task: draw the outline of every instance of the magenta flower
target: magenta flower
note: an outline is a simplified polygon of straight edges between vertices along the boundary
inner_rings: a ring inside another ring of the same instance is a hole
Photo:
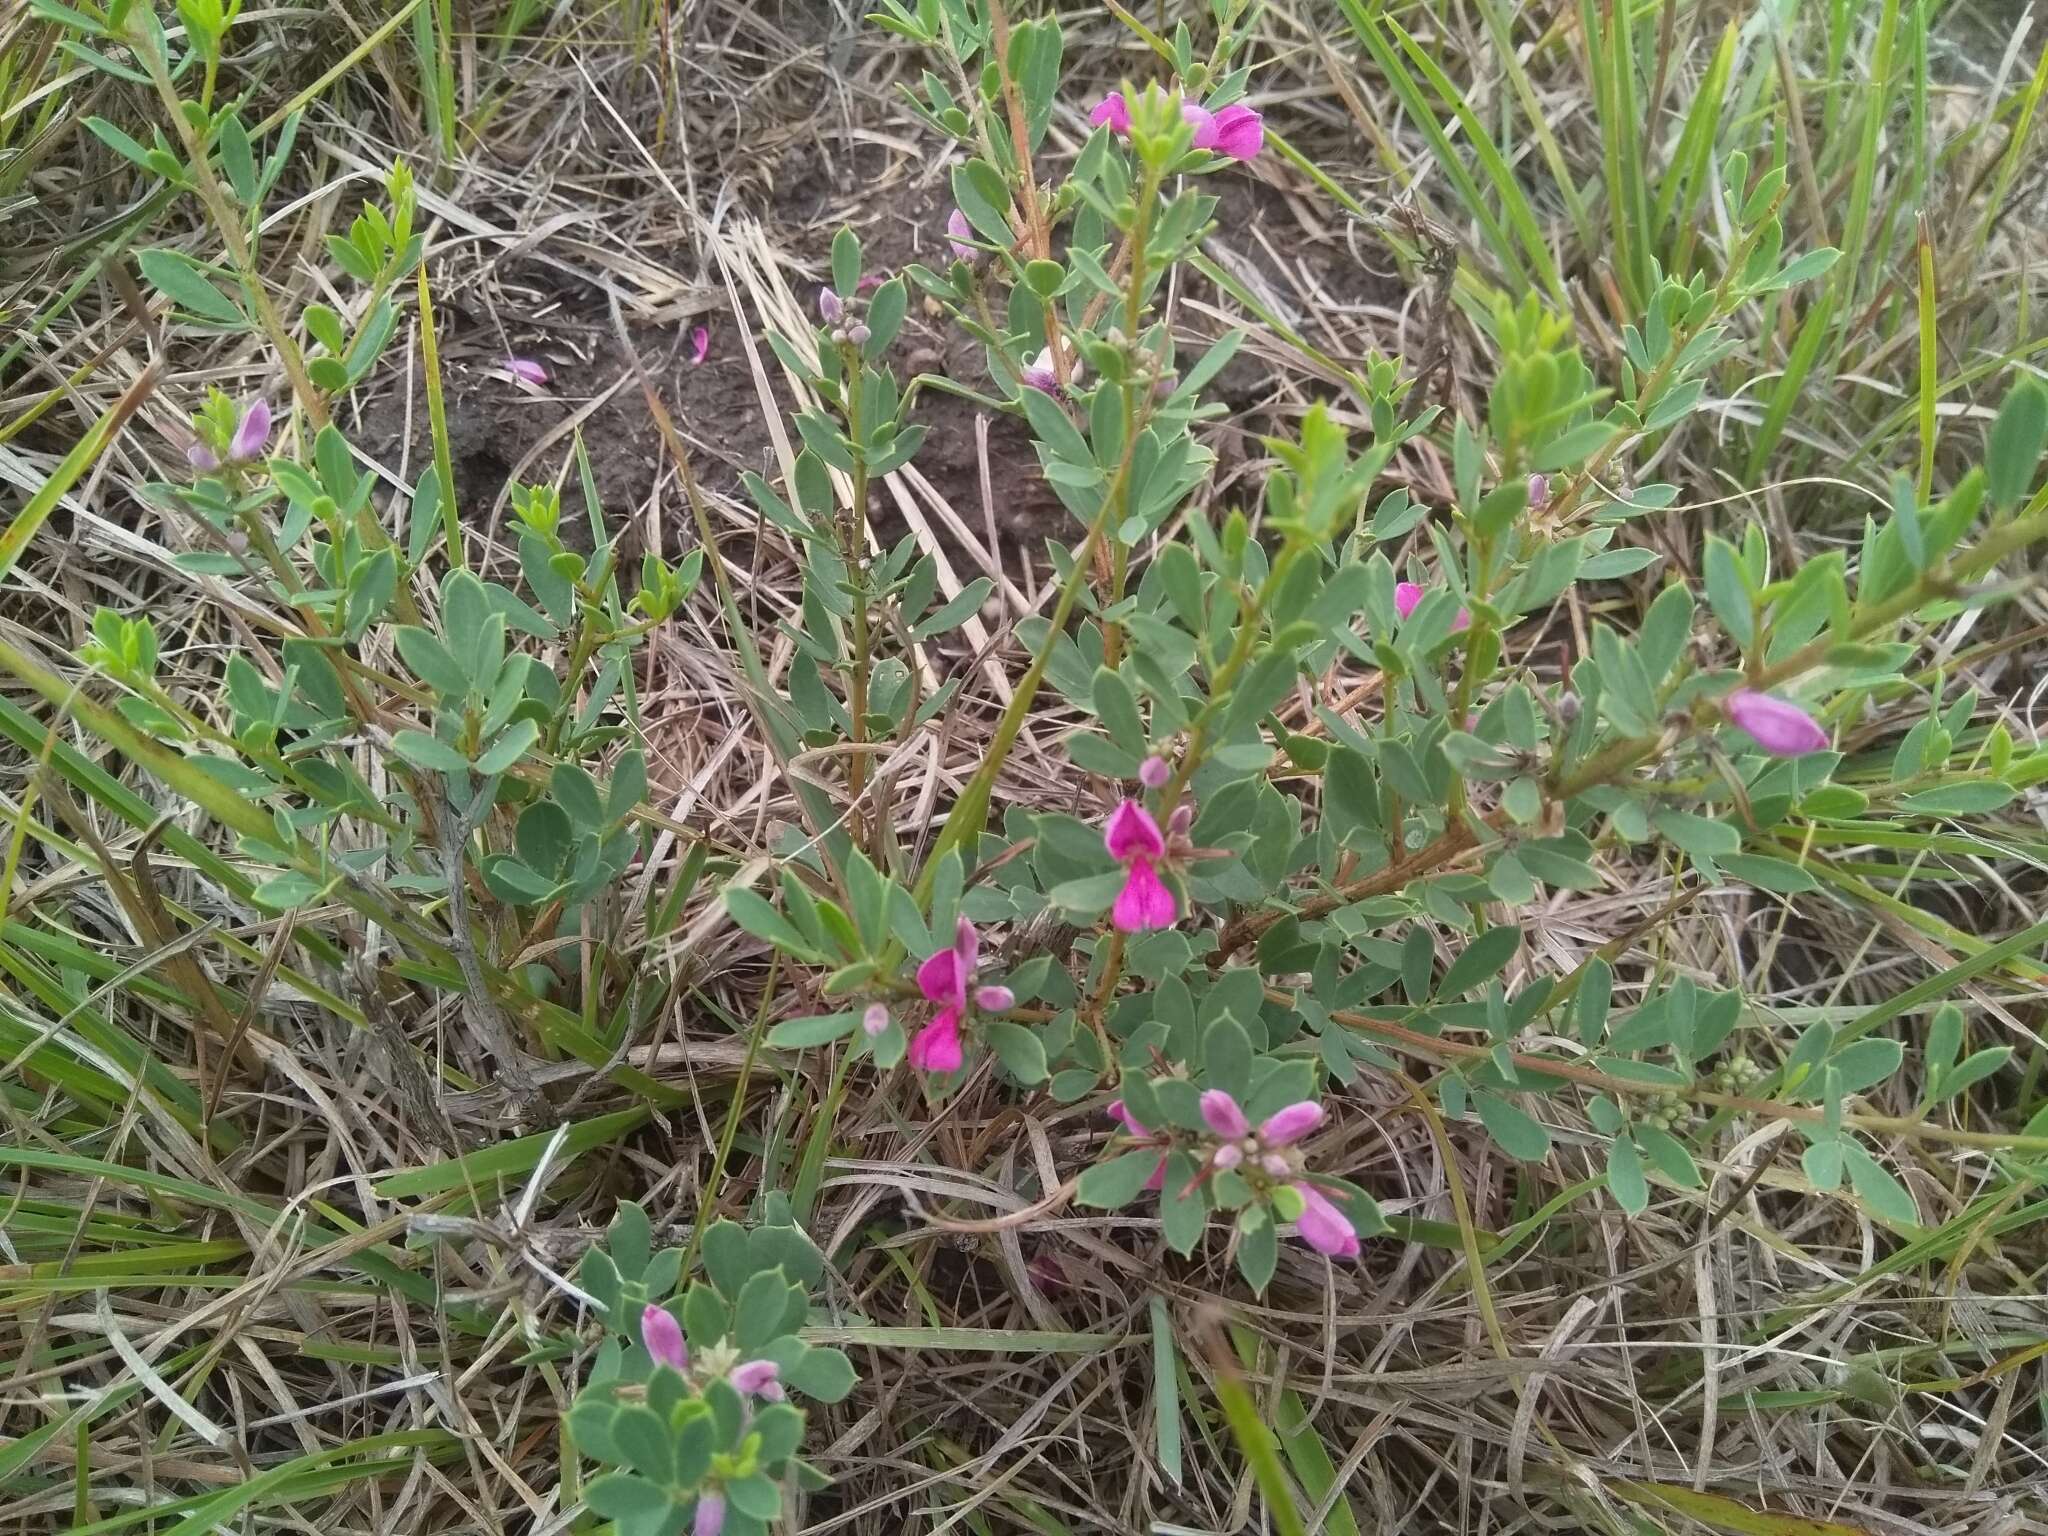
[[[726,1518],[726,1500],[722,1493],[715,1490],[707,1490],[699,1496],[695,1509],[692,1525],[692,1536],[721,1536]]]
[[[1305,1181],[1296,1181],[1292,1187],[1305,1204],[1297,1223],[1297,1234],[1314,1250],[1330,1258],[1353,1259],[1359,1256],[1361,1244],[1354,1226],[1341,1210],[1311,1184]]]
[[[1132,1137],[1141,1140],[1150,1140],[1151,1133],[1128,1109],[1120,1098],[1111,1102],[1106,1111],[1111,1117],[1117,1120]],[[1163,1188],[1166,1168],[1166,1157],[1162,1154],[1156,1167],[1143,1187],[1146,1191],[1155,1191]]]
[[[1165,855],[1165,842],[1157,822],[1140,803],[1126,799],[1112,814],[1105,829],[1105,845],[1111,856],[1126,865],[1126,877],[1112,907],[1112,922],[1120,932],[1131,933],[1172,927],[1178,916],[1176,897],[1160,878],[1155,863]]]
[[[1201,1114],[1210,1131],[1220,1139],[1232,1142],[1241,1140],[1250,1134],[1250,1125],[1240,1106],[1232,1095],[1222,1090],[1207,1090],[1200,1095],[1199,1105]]]
[[[548,372],[542,364],[534,360],[517,356],[506,358],[504,367],[516,379],[537,386],[545,386],[549,380]]]
[[[1416,583],[1403,581],[1397,584],[1395,591],[1395,604],[1398,617],[1405,621],[1421,603],[1426,590]],[[1453,627],[1454,631],[1461,631],[1469,627],[1470,621],[1469,609],[1461,607],[1455,617]]]
[[[862,1015],[862,1032],[871,1040],[877,1038],[888,1029],[890,1018],[886,1005],[878,1001],[869,1005]]]
[[[692,330],[690,338],[692,367],[704,364],[708,355],[710,339],[708,328],[700,325]]]
[[[1193,148],[1200,150],[1210,150],[1216,147],[1218,130],[1215,116],[1206,109],[1192,102],[1182,102],[1181,109],[1182,119],[1194,128]]]
[[[1257,111],[1239,102],[1217,109],[1213,117],[1212,143],[1200,146],[1245,163],[1253,159],[1262,151],[1264,139],[1263,120]]]
[[[1171,777],[1171,768],[1162,756],[1155,754],[1146,757],[1140,764],[1137,777],[1145,788],[1157,790],[1164,787]]]
[[[688,1351],[680,1325],[672,1314],[662,1307],[649,1305],[644,1308],[641,1319],[641,1340],[657,1364],[681,1371],[687,1371],[689,1360]]]
[[[1091,110],[1088,121],[1093,125],[1107,125],[1117,136],[1126,137],[1131,133],[1131,119],[1129,105],[1123,93],[1118,91],[1110,93]]]
[[[778,1402],[784,1400],[786,1393],[779,1381],[779,1367],[776,1361],[757,1359],[741,1363],[733,1368],[728,1380],[734,1390],[744,1396],[752,1396],[768,1402]]]
[[[1324,1109],[1316,1101],[1301,1101],[1283,1108],[1267,1118],[1259,1127],[1259,1139],[1266,1146],[1275,1147],[1288,1145],[1300,1139],[1318,1126],[1324,1117]]]
[[[973,978],[978,959],[978,934],[972,922],[964,916],[957,919],[954,944],[931,954],[919,967],[915,977],[923,997],[939,1007],[932,1020],[911,1040],[907,1055],[913,1068],[945,1073],[959,1069],[963,1059],[960,1025],[969,1008],[970,993],[976,1007],[989,1012],[1004,1012],[1016,1004],[1010,988],[997,986],[973,988]]]
[[[266,401],[258,397],[245,408],[229,444],[229,458],[231,462],[244,463],[261,457],[271,432],[272,416]]]
[[[949,215],[946,226],[948,243],[954,255],[961,260],[972,262],[980,254],[979,250],[972,242],[974,231],[963,212],[956,206]]]
[[[1745,688],[1731,693],[1725,701],[1725,711],[1735,725],[1749,734],[1763,751],[1772,756],[1790,757],[1824,749],[1829,745],[1829,738],[1821,726],[1805,711],[1795,704],[1765,693]]]

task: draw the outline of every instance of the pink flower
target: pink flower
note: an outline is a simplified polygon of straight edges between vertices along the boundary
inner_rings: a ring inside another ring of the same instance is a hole
[[[1405,621],[1421,603],[1425,595],[1425,589],[1416,583],[1404,581],[1396,584],[1395,593],[1395,604],[1398,617]],[[1469,609],[1460,607],[1453,624],[1454,631],[1461,631],[1469,627],[1470,619]]]
[[[963,212],[956,206],[950,213],[946,226],[949,245],[954,255],[961,260],[972,262],[979,256],[980,250],[972,243],[973,229]]]
[[[240,463],[254,460],[261,457],[271,432],[272,416],[266,401],[258,397],[245,408],[229,444],[229,457],[231,461]]]
[[[1232,1095],[1222,1090],[1207,1090],[1200,1095],[1199,1105],[1203,1120],[1213,1134],[1224,1141],[1238,1141],[1250,1133],[1249,1123],[1242,1110]]]
[[[546,385],[549,379],[548,371],[537,361],[520,357],[510,357],[505,360],[505,370],[515,378],[538,387]]]
[[[1267,1118],[1259,1128],[1259,1139],[1268,1147],[1284,1146],[1295,1142],[1319,1125],[1324,1117],[1323,1107],[1315,1101],[1301,1101],[1283,1108]]]
[[[707,1490],[698,1497],[692,1524],[692,1536],[720,1536],[724,1526],[726,1513],[726,1498],[717,1490]]]
[[[886,1005],[878,1001],[869,1005],[862,1015],[862,1032],[870,1039],[876,1039],[888,1029],[890,1018]]]
[[[657,1364],[681,1371],[687,1371],[689,1360],[687,1348],[681,1328],[675,1317],[663,1307],[648,1304],[643,1311],[641,1321],[641,1337],[644,1345]]]
[[[728,1379],[734,1390],[745,1396],[753,1396],[767,1402],[780,1402],[787,1395],[779,1380],[779,1365],[771,1360],[757,1359],[742,1363],[734,1367]]]
[[[1165,856],[1165,843],[1157,822],[1140,803],[1126,799],[1112,814],[1105,829],[1105,845],[1111,856],[1127,866],[1125,882],[1112,905],[1112,922],[1119,931],[1128,933],[1170,928],[1177,919],[1177,902],[1171,890],[1160,879],[1154,861]]]
[[[1292,1187],[1305,1204],[1297,1223],[1297,1234],[1314,1250],[1330,1258],[1351,1259],[1358,1257],[1361,1246],[1356,1230],[1342,1211],[1310,1183],[1296,1180]]]
[[[1141,784],[1148,789],[1164,788],[1171,776],[1171,770],[1165,759],[1157,753],[1146,757],[1140,764],[1137,776]]]
[[[1141,803],[1125,799],[1111,815],[1105,829],[1105,846],[1111,857],[1121,862],[1129,862],[1135,859],[1157,859],[1164,856],[1165,844],[1158,823]]]
[[[1110,1102],[1105,1112],[1116,1119],[1133,1138],[1149,1141],[1151,1133],[1128,1109],[1121,1099]],[[1155,1191],[1163,1188],[1166,1166],[1166,1159],[1163,1154],[1143,1188],[1148,1191]]]
[[[1089,120],[1092,125],[1108,125],[1115,135],[1127,137],[1131,131],[1131,118],[1128,102],[1121,91],[1110,93],[1091,110]]]
[[[692,330],[690,338],[692,366],[698,366],[704,363],[708,355],[710,339],[708,327],[698,326]]]
[[[1731,693],[1725,701],[1726,713],[1736,726],[1748,733],[1768,755],[1790,757],[1824,749],[1830,744],[1827,734],[1809,714],[1798,706],[1769,694],[1745,688]]]
[[[1262,116],[1255,110],[1239,102],[1217,109],[1214,115],[1212,143],[1205,146],[1219,153],[1242,162],[1253,160],[1263,149],[1264,136]]]
[[[1218,135],[1217,119],[1208,110],[1194,103],[1183,102],[1181,108],[1182,119],[1194,128],[1193,148],[1200,150],[1209,150],[1216,147]]]
[[[927,1000],[958,1012],[966,1008],[969,982],[978,960],[978,934],[971,921],[963,916],[957,920],[954,942],[950,947],[936,951],[919,966],[916,977],[921,992]]]
[[[959,1031],[960,1013],[949,1006],[942,1011],[911,1040],[907,1054],[911,1067],[936,1073],[948,1073],[959,1069],[964,1058]]]
[[[1178,912],[1176,897],[1160,878],[1154,866],[1149,860],[1138,858],[1130,863],[1125,882],[1113,903],[1112,922],[1119,931],[1132,933],[1171,928],[1177,920]]]

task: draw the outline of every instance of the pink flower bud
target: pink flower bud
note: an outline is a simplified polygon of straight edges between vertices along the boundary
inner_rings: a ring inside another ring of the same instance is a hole
[[[1243,1162],[1244,1154],[1242,1147],[1233,1141],[1217,1147],[1210,1158],[1211,1166],[1218,1171],[1227,1171],[1235,1168]]]
[[[1348,1217],[1313,1185],[1298,1180],[1292,1187],[1304,1202],[1304,1208],[1297,1222],[1297,1232],[1305,1243],[1318,1252],[1332,1258],[1351,1259],[1359,1255],[1361,1247],[1357,1232]]]
[[[537,386],[545,386],[549,379],[548,371],[537,361],[520,357],[510,357],[505,360],[505,370],[518,380]]]
[[[822,287],[818,292],[817,305],[821,317],[827,324],[836,325],[844,316],[844,305],[838,294],[829,287]]]
[[[1798,706],[1769,694],[1745,688],[1728,695],[1724,706],[1731,721],[1750,735],[1764,752],[1772,756],[1790,757],[1824,749],[1830,744],[1827,734],[1809,714]]]
[[[877,1038],[888,1029],[890,1018],[886,1005],[878,1001],[869,1005],[862,1015],[862,1030],[869,1040]]]
[[[1146,757],[1140,765],[1137,776],[1141,784],[1148,789],[1159,789],[1165,787],[1171,776],[1171,770],[1165,759],[1160,755],[1154,754]]]
[[[734,1366],[728,1381],[734,1390],[744,1396],[754,1396],[764,1401],[781,1402],[786,1394],[779,1380],[779,1365],[771,1360],[757,1359]]]
[[[1271,1115],[1259,1128],[1260,1140],[1268,1146],[1283,1146],[1295,1142],[1319,1125],[1324,1117],[1323,1107],[1315,1101],[1301,1101],[1285,1107]]]
[[[999,1013],[1007,1012],[1017,1004],[1014,992],[1006,986],[991,985],[978,988],[975,996],[976,1006],[984,1012]]]
[[[1286,1179],[1294,1171],[1286,1155],[1280,1152],[1268,1152],[1261,1155],[1260,1165],[1268,1176],[1277,1179]]]
[[[707,360],[710,340],[708,328],[704,326],[698,326],[692,330],[690,338],[692,366],[700,366]]]
[[[245,408],[229,445],[229,458],[236,462],[253,461],[261,456],[271,433],[272,415],[266,401],[258,397]]]
[[[688,1369],[689,1357],[683,1333],[675,1317],[663,1307],[648,1304],[643,1311],[641,1321],[641,1336],[643,1344],[656,1363],[682,1372]]]
[[[218,458],[212,450],[203,442],[195,441],[184,450],[189,465],[196,471],[203,474],[217,470],[220,466]]]
[[[972,262],[981,254],[977,246],[972,243],[974,230],[962,211],[956,207],[950,213],[946,226],[949,246],[954,255],[960,260]]]
[[[1213,1134],[1224,1141],[1238,1141],[1249,1134],[1249,1124],[1242,1110],[1232,1095],[1222,1090],[1208,1090],[1201,1094],[1199,1104],[1203,1120]]]
[[[1169,816],[1167,830],[1170,837],[1183,840],[1189,834],[1194,818],[1194,808],[1192,804],[1185,801],[1175,806]]]
[[[863,322],[857,322],[847,329],[847,339],[856,345],[865,346],[872,337],[871,328]]]
[[[1122,92],[1111,92],[1090,111],[1089,120],[1092,125],[1107,125],[1115,135],[1127,137],[1131,131],[1131,117],[1128,103]]]
[[[1395,591],[1395,605],[1398,616],[1403,620],[1407,619],[1421,602],[1425,594],[1423,589],[1419,584],[1404,581],[1397,584]]]
[[[1549,484],[1546,475],[1535,473],[1528,476],[1527,489],[1527,505],[1532,510],[1543,507],[1549,499]]]
[[[715,1490],[708,1490],[699,1495],[692,1522],[692,1536],[721,1536],[726,1518],[726,1500],[722,1493]]]

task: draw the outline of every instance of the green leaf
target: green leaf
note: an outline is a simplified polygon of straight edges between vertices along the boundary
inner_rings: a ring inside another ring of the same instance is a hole
[[[860,1018],[859,1011],[847,1011],[836,1014],[808,1016],[786,1020],[774,1025],[767,1037],[767,1044],[773,1048],[791,1050],[819,1046],[844,1037],[854,1029]]]
[[[421,769],[452,774],[466,772],[470,765],[463,755],[436,737],[414,729],[403,729],[393,734],[392,748],[408,762]]]
[[[1494,1140],[1512,1156],[1523,1161],[1539,1161],[1548,1154],[1552,1140],[1546,1128],[1508,1099],[1483,1089],[1474,1089],[1473,1099],[1481,1120]]]
[[[644,1517],[651,1514],[666,1514],[670,1506],[669,1496],[665,1490],[643,1477],[624,1472],[610,1472],[592,1479],[583,1490],[585,1504],[594,1512],[609,1519],[622,1520]]]
[[[477,761],[477,771],[488,778],[506,772],[518,762],[539,738],[539,726],[531,717],[521,717],[501,732]]]
[[[1030,1029],[1018,1024],[995,1020],[983,1026],[983,1032],[993,1052],[1005,1068],[1022,1083],[1032,1085],[1044,1081],[1047,1075],[1046,1052],[1037,1035]]]
[[[1726,632],[1746,651],[1754,644],[1755,634],[1753,604],[1739,556],[1731,544],[1716,536],[1709,535],[1705,544],[1704,571],[1709,605]]]
[[[745,1282],[736,1301],[733,1334],[735,1346],[746,1356],[755,1354],[783,1331],[783,1319],[789,1303],[790,1288],[779,1267],[755,1272]]]
[[[1262,1295],[1270,1282],[1277,1266],[1278,1246],[1277,1230],[1272,1220],[1266,1219],[1248,1230],[1241,1227],[1237,1255],[1238,1268],[1242,1276],[1255,1293]]]
[[[767,901],[754,891],[734,885],[724,890],[723,897],[728,913],[743,930],[789,953],[800,956],[810,956],[815,952],[792,925]]]
[[[247,326],[249,322],[238,304],[219,291],[201,269],[188,258],[164,248],[138,252],[137,261],[148,281],[178,306],[204,318],[238,326]]]
[[[2016,793],[2009,785],[1989,780],[1945,784],[1903,796],[1899,803],[1902,809],[1924,815],[1960,815],[1984,813],[2001,808],[2015,798]]]
[[[1913,1198],[1900,1181],[1855,1142],[1846,1138],[1837,1143],[1854,1192],[1883,1220],[1900,1226],[1918,1226],[1919,1212]]]
[[[1987,489],[1994,504],[2001,512],[2010,508],[2028,493],[2048,432],[2048,389],[2028,375],[2008,393],[1990,431],[1986,447]]]
[[[1607,1166],[1608,1188],[1619,1206],[1630,1215],[1640,1214],[1648,1205],[1648,1188],[1638,1150],[1627,1136],[1619,1136],[1610,1144]]]
[[[977,577],[966,585],[960,592],[912,629],[911,634],[913,640],[921,642],[937,635],[950,632],[979,610],[993,588],[993,584],[987,577]]]
[[[857,1381],[857,1375],[848,1357],[836,1348],[813,1346],[807,1350],[800,1361],[782,1377],[788,1386],[821,1403],[838,1403],[850,1393]]]
[[[1146,734],[1135,698],[1128,685],[1118,673],[1106,667],[1098,667],[1094,675],[1091,693],[1094,709],[1115,744],[1126,752],[1142,756],[1146,746]]]
[[[1160,1161],[1160,1154],[1155,1148],[1128,1152],[1092,1167],[1080,1177],[1074,1198],[1078,1204],[1105,1209],[1119,1209],[1131,1202],[1141,1191]]]
[[[1813,875],[1788,859],[1747,853],[1720,854],[1716,861],[1728,875],[1764,890],[1781,893],[1794,894],[1818,889],[1820,883]]]
[[[1516,925],[1504,924],[1486,930],[1474,938],[1452,963],[1437,986],[1434,995],[1443,1001],[1458,997],[1490,980],[1504,968],[1519,947],[1521,931]]]
[[[833,238],[831,249],[831,265],[834,290],[844,298],[851,299],[858,291],[862,262],[861,241],[850,227],[842,226]]]

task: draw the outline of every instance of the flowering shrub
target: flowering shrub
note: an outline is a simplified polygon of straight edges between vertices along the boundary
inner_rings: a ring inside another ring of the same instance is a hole
[[[597,1476],[583,1491],[589,1508],[615,1521],[618,1536],[757,1536],[780,1512],[783,1479],[814,1489],[825,1482],[800,1456],[805,1416],[790,1395],[831,1404],[844,1398],[856,1382],[851,1365],[839,1349],[809,1345],[798,1335],[808,1311],[808,1291],[822,1277],[823,1257],[791,1220],[785,1200],[772,1196],[762,1221],[750,1231],[724,1220],[703,1229],[701,1248],[707,1278],[678,1287],[688,1255],[681,1249],[652,1250],[648,1218],[636,1203],[621,1204],[602,1246],[587,1250],[577,1278],[603,1311],[606,1332],[567,1422],[580,1451],[617,1469]]]

